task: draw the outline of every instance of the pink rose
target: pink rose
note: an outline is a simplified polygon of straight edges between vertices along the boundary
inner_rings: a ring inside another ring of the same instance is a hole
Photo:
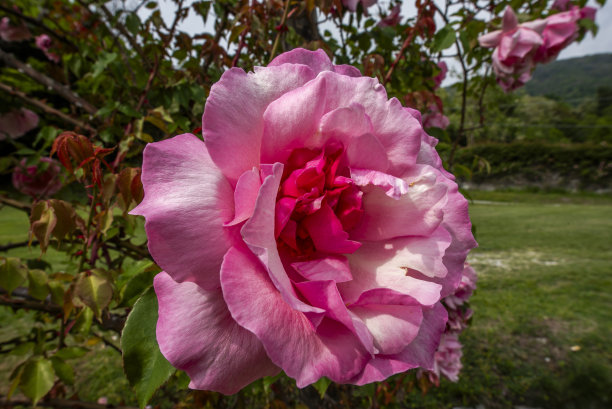
[[[457,382],[459,373],[462,367],[461,361],[462,353],[462,346],[458,339],[458,335],[455,333],[446,333],[442,336],[438,350],[435,354],[434,374],[439,378],[440,375],[444,375],[448,379],[453,382]]]
[[[0,115],[0,140],[4,140],[6,138],[16,139],[22,136],[31,130],[36,128],[39,122],[39,118],[37,114],[26,108],[21,108],[18,110],[14,110]]]
[[[437,65],[441,71],[433,78],[434,80],[435,85],[434,89],[436,89],[440,87],[447,74],[448,70],[448,66],[447,65],[444,61],[440,61]]]
[[[504,13],[502,30],[495,31],[482,36],[478,39],[481,46],[489,48],[495,47],[492,58],[494,71],[501,87],[507,92],[523,85],[530,79],[534,64],[534,55],[543,42],[541,34],[546,24],[545,20],[536,20],[519,25],[517,18],[511,7],[507,6]]]
[[[423,128],[427,129],[428,128],[434,127],[442,129],[446,129],[450,123],[449,118],[441,113],[437,105],[435,104],[430,105],[430,109],[427,113],[423,115]]]
[[[457,309],[461,306],[472,296],[473,292],[476,288],[477,276],[474,270],[470,265],[466,263],[462,275],[461,281],[455,293],[445,298],[445,303],[449,308],[453,309]]]
[[[390,27],[395,26],[400,23],[401,18],[400,13],[401,9],[399,4],[396,4],[392,9],[389,15],[383,18],[377,25],[380,27]]]
[[[346,7],[351,11],[356,11],[359,3],[361,3],[364,11],[368,8],[377,3],[377,0],[342,0],[342,4]]]
[[[546,25],[542,33],[543,43],[536,53],[534,61],[544,63],[549,62],[557,57],[560,52],[571,43],[577,39],[578,35],[578,20],[586,18],[594,21],[596,9],[591,7],[585,7],[581,9],[577,6],[573,6],[570,10],[552,15],[545,19]]]
[[[12,26],[8,17],[3,17],[0,21],[0,38],[4,41],[10,42],[17,41],[23,41],[31,38],[31,34],[27,27],[23,23],[18,26]]]
[[[238,68],[228,69],[211,89],[203,117],[204,142],[189,133],[145,147],[142,172],[145,200],[131,213],[145,216],[150,254],[164,270],[153,281],[159,302],[157,338],[164,357],[191,376],[190,387],[233,393],[260,377],[277,374],[282,368],[302,388],[325,376],[337,383],[366,384],[415,367],[433,368],[435,354],[448,317],[440,300],[457,290],[467,252],[475,246],[466,203],[451,175],[444,170],[434,147],[437,141],[422,130],[419,112],[402,106],[396,98],[388,99],[384,88],[375,78],[363,77],[355,67],[332,64],[324,52],[298,49],[280,55],[268,65],[247,73]]]
[[[51,196],[61,189],[62,185],[60,178],[61,168],[56,160],[42,156],[38,165],[26,166],[26,161],[24,158],[13,171],[12,180],[13,186],[19,191],[24,194],[30,195],[34,198],[41,198]],[[38,169],[41,167],[45,169]]]
[[[52,40],[46,33],[36,37],[36,46],[44,52],[48,59],[55,62],[59,62],[59,56],[49,51],[52,45]]]

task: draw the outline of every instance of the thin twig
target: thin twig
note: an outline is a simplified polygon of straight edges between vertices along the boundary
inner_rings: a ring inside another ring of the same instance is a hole
[[[31,204],[23,202],[18,201],[7,197],[3,195],[0,195],[0,204],[2,204],[24,211],[29,215],[31,211]]]
[[[92,332],[95,337],[99,339],[106,345],[112,348],[112,349],[116,351],[120,354],[122,354],[122,352],[120,348],[100,334],[96,333],[97,332]]]
[[[10,66],[25,74],[41,84],[52,89],[67,100],[77,106],[82,108],[87,112],[93,115],[99,110],[87,101],[86,101],[64,85],[59,83],[43,74],[37,71],[29,65],[22,62],[13,56],[13,55],[0,50],[0,59],[2,60]]]
[[[0,82],[0,89],[12,95],[21,99],[29,104],[42,110],[46,113],[56,116],[66,122],[78,127],[86,130],[94,135],[97,133],[95,129],[88,124],[72,117],[58,110],[47,105],[43,102],[39,100],[31,98],[26,94]]]
[[[289,10],[290,0],[286,0],[285,6],[279,27],[279,29],[276,35],[273,45],[269,61],[270,62],[272,61],[275,55],[278,45],[281,33],[282,33],[282,28],[285,24]]]
[[[390,79],[397,65],[403,57],[407,48],[410,44],[414,38],[415,30],[410,30],[409,34],[404,41],[401,48],[392,64],[391,65],[387,73],[384,78],[383,85],[386,85]]]
[[[14,243],[10,243],[5,245],[0,245],[0,252],[4,252],[8,251],[12,249],[29,246],[36,246],[40,243],[36,240],[31,242],[26,240],[26,241]]]

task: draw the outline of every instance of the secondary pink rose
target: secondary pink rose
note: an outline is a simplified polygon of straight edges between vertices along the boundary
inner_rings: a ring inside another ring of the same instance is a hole
[[[15,139],[20,137],[31,130],[36,128],[39,122],[39,118],[37,114],[26,108],[22,108],[1,114],[0,115],[0,140],[3,140],[7,138]]]
[[[449,118],[443,114],[437,104],[434,103],[429,106],[429,111],[422,116],[423,120],[422,119],[423,127],[426,129],[433,127],[442,129],[446,129],[450,123]]]
[[[535,56],[535,61],[544,63],[549,62],[557,57],[559,53],[571,43],[577,39],[578,35],[578,26],[577,22],[581,19],[587,18],[594,21],[595,17],[596,9],[591,7],[587,7],[581,8],[577,6],[572,6],[570,10],[552,15],[545,19],[546,25],[542,33],[543,43]]]
[[[435,355],[435,363],[433,373],[439,378],[441,374],[454,383],[458,381],[459,373],[462,367],[461,361],[462,353],[462,346],[458,339],[458,335],[455,333],[445,333],[442,337],[439,348]]]
[[[48,59],[55,62],[59,62],[59,56],[49,51],[52,45],[52,41],[50,37],[45,34],[36,37],[36,46],[44,52]]]
[[[356,11],[357,9],[358,4],[361,3],[363,8],[367,15],[367,8],[368,8],[377,3],[377,0],[342,0],[342,4],[346,7],[351,11]]]
[[[13,171],[12,180],[13,186],[20,192],[31,196],[35,198],[41,198],[51,196],[60,190],[62,186],[60,178],[61,167],[56,160],[42,156],[38,165],[26,166],[26,161],[24,158],[21,162]]]
[[[162,353],[173,365],[189,373],[192,388],[234,393],[258,378],[284,371],[302,388],[325,376],[337,383],[365,384],[416,367],[433,369],[435,354],[448,317],[440,299],[454,293],[460,282],[466,254],[475,246],[466,203],[451,175],[444,170],[434,147],[437,141],[422,130],[419,112],[402,106],[396,98],[388,99],[384,88],[375,78],[363,77],[355,67],[332,64],[325,52],[297,49],[278,56],[268,65],[247,73],[238,68],[228,69],[211,89],[202,120],[203,141],[188,133],[145,147],[142,172],[145,200],[131,213],[145,216],[150,254],[164,270],[153,281],[159,302],[157,337]]]
[[[495,48],[492,56],[493,68],[498,80],[499,85],[506,91],[515,89],[525,84],[530,79],[534,64],[534,55],[544,41],[541,34],[546,24],[544,20],[537,20],[525,23],[519,25],[516,15],[510,6],[507,6],[504,13],[502,30],[495,31],[484,35],[478,38],[481,47]]]
[[[390,13],[380,21],[377,25],[380,27],[390,27],[395,26],[400,23],[401,18],[400,13],[401,9],[399,4],[396,4],[392,9]]]
[[[440,70],[440,72],[432,79],[434,79],[435,89],[439,88],[447,75],[448,69],[446,62],[442,61],[440,61],[437,65]]]

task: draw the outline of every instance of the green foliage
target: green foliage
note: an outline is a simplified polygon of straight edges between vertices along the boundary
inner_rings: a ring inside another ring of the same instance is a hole
[[[160,352],[155,337],[158,305],[155,293],[152,286],[135,304],[125,324],[121,339],[121,347],[123,354],[123,362],[124,370],[128,380],[134,389],[141,408],[145,406],[158,388],[168,380],[175,370]]]

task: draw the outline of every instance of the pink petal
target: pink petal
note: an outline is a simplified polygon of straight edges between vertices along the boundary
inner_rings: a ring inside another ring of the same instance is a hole
[[[446,311],[442,305],[438,303],[431,309],[423,311],[423,319],[417,337],[400,353],[388,356],[378,356],[368,362],[361,374],[360,374],[349,382],[357,385],[361,385],[377,381],[381,381],[394,374],[418,367],[429,369],[433,368],[433,358],[446,324],[447,316]]]
[[[212,161],[203,142],[191,134],[183,134],[167,140],[149,144],[145,147],[142,171],[142,181],[145,193],[144,201],[129,213],[146,217],[145,229],[147,233],[149,250],[158,265],[178,282],[189,281],[195,282],[205,289],[214,289],[219,287],[219,271],[223,256],[231,244],[231,232],[222,225],[231,220],[234,212],[233,193],[230,185]]]
[[[330,255],[325,257],[302,262],[295,262],[290,265],[301,275],[308,280],[332,280],[336,282],[343,282],[350,281],[352,277],[349,265],[345,256],[337,255]]]
[[[212,86],[204,111],[202,129],[210,156],[230,182],[235,183],[244,172],[260,165],[260,148],[263,129],[263,114],[270,103],[292,89],[300,87],[313,78],[315,74],[309,67],[302,65],[284,65],[276,67],[256,68],[254,73],[246,73],[240,69],[233,68],[225,72],[219,81]]]
[[[302,225],[306,228],[313,242],[315,247],[318,251],[326,253],[341,254],[352,253],[360,247],[360,243],[355,241],[349,240],[349,235],[345,232],[341,223],[330,207],[324,202],[320,210],[308,216],[302,221]]]
[[[421,306],[387,305],[380,305],[373,304],[362,307],[350,307],[351,312],[361,319],[374,339],[374,345],[378,350],[380,354],[386,355],[400,353],[405,347],[410,342],[417,336],[422,319],[422,315]]]
[[[267,270],[270,279],[280,293],[287,304],[297,310],[308,314],[310,318],[316,321],[324,313],[321,309],[305,304],[298,297],[285,270],[279,255],[274,231],[275,221],[276,198],[283,170],[283,165],[278,163],[273,166],[273,174],[265,178],[260,189],[252,217],[245,223],[241,230],[242,238],[254,255],[258,257]]]
[[[322,71],[334,71],[334,67],[326,53],[321,49],[317,49],[316,51],[312,51],[301,48],[296,48],[280,55],[274,58],[268,65],[268,67],[277,66],[284,64],[300,64],[308,66],[315,74],[315,75]]]
[[[261,186],[260,172],[255,168],[251,170],[243,173],[238,180],[234,192],[235,211],[234,218],[231,222],[225,224],[226,226],[230,226],[238,224],[250,218],[255,207],[255,204],[259,189]]]
[[[254,334],[239,326],[232,318],[220,290],[206,291],[194,283],[176,283],[166,272],[162,272],[155,277],[154,284],[159,303],[159,317],[157,325],[157,338],[162,354],[176,367],[187,372],[191,379],[190,388],[217,391],[226,394],[232,394],[259,378],[276,374],[280,370],[269,359],[261,343]]]
[[[495,47],[500,43],[503,32],[501,30],[497,30],[478,37],[478,41],[481,47],[490,48]]]
[[[329,319],[323,319],[316,330],[304,314],[290,307],[279,293],[258,261],[251,256],[232,248],[225,257],[221,273],[223,294],[233,318],[242,326],[255,334],[263,344],[270,359],[284,370],[288,376],[296,379],[298,387],[302,388],[325,376],[336,382],[345,382],[359,373],[370,357],[359,341],[345,326]]]
[[[518,25],[518,20],[513,10],[510,6],[506,6],[506,8],[503,16],[502,29],[505,32],[511,31],[513,29]]]
[[[346,65],[343,64],[339,65],[335,65],[334,68],[334,72],[344,75],[352,77],[361,77],[362,75],[360,71],[355,67],[351,65]]]
[[[422,175],[409,179],[410,184],[400,180],[387,180],[388,184],[383,184],[375,178],[371,179],[371,183],[376,183],[376,187],[365,187],[362,201],[363,205],[363,215],[360,222],[351,232],[351,238],[358,240],[384,240],[404,236],[428,236],[436,230],[442,221],[444,213],[442,209],[446,199],[447,186],[441,183],[437,183],[435,174],[425,167]],[[363,182],[360,178],[354,179],[359,186]],[[393,198],[399,196],[398,200]],[[394,191],[394,186],[398,186]]]

